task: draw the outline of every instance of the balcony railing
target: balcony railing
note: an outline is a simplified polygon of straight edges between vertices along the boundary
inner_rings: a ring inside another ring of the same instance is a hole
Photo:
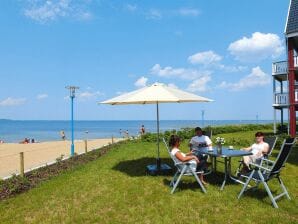
[[[277,62],[273,63],[272,68],[272,74],[275,75],[283,74],[287,74],[288,68],[288,66],[287,61],[279,61],[281,62]]]
[[[288,70],[288,62],[286,61],[279,61],[281,62],[277,62],[273,63],[272,68],[272,74],[275,75],[287,74]],[[298,68],[298,56],[294,56],[294,67],[297,68]]]
[[[279,94],[275,94],[275,104],[280,105],[287,105],[288,103],[288,93],[277,93]]]
[[[289,93],[276,93],[275,96],[275,100],[274,104],[279,105],[288,105],[289,103]],[[295,102],[298,103],[298,89],[295,89]]]

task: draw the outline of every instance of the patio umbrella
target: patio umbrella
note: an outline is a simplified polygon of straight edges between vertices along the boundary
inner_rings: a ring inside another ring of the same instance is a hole
[[[159,113],[159,103],[173,103],[196,102],[209,102],[213,101],[213,100],[193,94],[161,83],[155,83],[155,84],[133,91],[105,101],[101,102],[103,104],[117,105],[140,104],[156,104],[157,118],[157,169],[160,170],[160,144],[159,146],[160,141],[159,136],[160,136]]]

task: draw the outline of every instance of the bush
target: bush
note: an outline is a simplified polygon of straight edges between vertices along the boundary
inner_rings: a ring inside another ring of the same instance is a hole
[[[205,127],[203,131],[211,131],[212,129],[212,134],[215,135],[223,134],[228,133],[242,132],[249,131],[255,131],[260,130],[273,129],[273,125],[271,124],[247,124],[245,125],[229,125],[212,127],[210,126]],[[176,131],[177,130],[165,131],[164,133],[160,133],[160,139],[164,138],[169,139],[170,135],[175,134],[176,134],[183,140],[189,139],[195,135],[194,128],[181,128],[180,130]],[[142,135],[141,140],[147,142],[156,142],[157,140],[157,134],[155,133],[147,133],[144,135]],[[236,141],[235,139],[228,143],[232,145],[234,144],[231,144],[237,142],[238,145],[237,139]],[[273,133],[269,133],[267,134],[273,135]],[[249,141],[244,141],[246,142],[242,142],[242,143],[246,143]]]

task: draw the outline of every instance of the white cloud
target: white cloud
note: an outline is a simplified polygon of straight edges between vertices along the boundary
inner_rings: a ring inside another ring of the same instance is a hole
[[[80,100],[84,100],[95,99],[93,98],[99,97],[104,95],[103,93],[99,91],[95,91],[93,92],[89,90],[81,92],[78,93],[78,97]]]
[[[124,4],[124,9],[131,12],[135,12],[137,9],[137,5],[133,4],[126,4],[125,6]]]
[[[204,75],[197,79],[191,82],[188,87],[187,90],[193,92],[205,92],[209,89],[207,85],[211,80],[211,76],[207,74],[205,75]]]
[[[202,76],[202,74],[211,74],[211,72],[209,71],[200,71],[195,69],[183,68],[174,68],[170,66],[169,66],[162,68],[159,64],[155,64],[151,69],[150,72],[151,74],[161,76],[159,77],[172,78],[178,78],[186,80],[193,80]]]
[[[200,10],[199,10],[195,8],[182,8],[177,11],[179,15],[184,16],[190,16],[194,17],[199,15],[200,14]]]
[[[237,82],[235,83],[222,82],[219,86],[219,87],[228,89],[229,90],[234,91],[238,91],[250,88],[252,88],[264,86],[271,83],[271,78],[269,75],[262,71],[260,67],[258,66],[254,68],[253,67],[250,74],[244,77]]]
[[[35,97],[39,100],[41,100],[47,98],[48,98],[48,94],[40,94]]]
[[[162,12],[158,9],[150,9],[146,14],[146,18],[149,19],[158,20],[162,19]]]
[[[217,54],[212,51],[206,51],[202,52],[199,52],[195,54],[188,57],[188,61],[192,64],[197,64],[208,65],[220,62],[222,59],[222,57],[221,56]]]
[[[70,17],[81,20],[89,20],[92,16],[91,12],[85,9],[86,4],[90,1],[78,1],[74,2],[70,0],[55,0],[37,1],[27,0],[27,6],[24,12],[25,16],[34,20],[41,23],[45,23],[49,21],[57,20],[59,18],[66,17]]]
[[[266,33],[254,32],[251,37],[244,37],[230,44],[228,48],[229,51],[237,60],[245,62],[255,62],[263,60],[269,58],[276,58],[280,56],[284,50],[283,44],[279,36],[275,34],[270,33],[264,34]]]
[[[9,106],[17,106],[25,104],[26,100],[26,98],[15,98],[9,97],[1,101],[0,102],[0,106],[4,106],[2,107]]]
[[[136,87],[141,88],[146,86],[148,81],[148,78],[145,77],[143,76],[137,80],[134,84]]]

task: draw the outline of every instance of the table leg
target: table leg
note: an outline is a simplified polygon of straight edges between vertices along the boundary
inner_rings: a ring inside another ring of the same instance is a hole
[[[217,170],[217,159],[216,161],[217,157],[214,156],[213,159],[214,168],[214,172],[218,171]]]
[[[228,172],[228,168],[229,170],[228,165],[229,167],[228,163],[228,159],[226,156],[224,159],[225,166],[224,164],[225,174],[224,180],[220,189],[221,191],[225,188],[224,187],[229,175]]]

